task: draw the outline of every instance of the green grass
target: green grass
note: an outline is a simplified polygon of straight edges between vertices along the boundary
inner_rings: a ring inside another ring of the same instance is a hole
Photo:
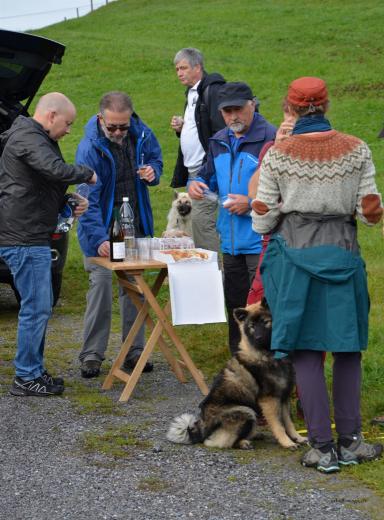
[[[150,442],[141,440],[137,437],[137,429],[129,425],[119,427],[115,427],[107,428],[105,432],[101,433],[86,432],[83,436],[81,442],[83,450],[88,453],[100,453],[108,457],[116,459],[126,458],[131,456],[139,449],[148,449],[152,446]]]
[[[284,0],[238,0],[235,8],[233,0],[120,0],[97,10],[86,17],[61,23],[35,32],[60,41],[67,46],[62,65],[53,67],[39,92],[60,91],[69,96],[77,106],[78,117],[71,134],[62,143],[62,149],[67,161],[73,160],[85,121],[97,111],[98,102],[103,93],[110,90],[124,90],[132,96],[136,111],[155,132],[162,146],[164,159],[164,174],[160,186],[150,189],[157,235],[165,228],[166,216],[172,197],[172,191],[169,187],[177,151],[178,142],[168,124],[172,115],[181,113],[184,101],[183,90],[174,73],[173,56],[181,47],[193,46],[201,49],[205,55],[207,71],[219,71],[230,81],[242,80],[248,82],[261,102],[261,113],[276,126],[281,121],[281,101],[286,92],[288,83],[300,75],[318,75],[327,81],[331,98],[330,119],[335,128],[359,136],[369,144],[378,171],[377,182],[382,191],[384,186],[384,140],[378,140],[377,135],[384,123],[384,84],[381,64],[384,44],[381,37],[384,6],[381,0],[352,1],[326,0],[320,2]],[[384,330],[382,308],[384,299],[383,242],[380,226],[373,228],[360,226],[359,232],[362,252],[366,260],[372,301],[369,350],[364,356],[363,408],[364,428],[372,438],[380,435],[380,431],[368,427],[369,419],[377,413],[384,413],[383,384],[384,350]],[[180,327],[179,331],[196,363],[211,378],[228,356],[225,325]],[[63,306],[57,309],[58,314],[81,315],[84,311],[87,283],[76,238],[72,232],[70,251],[65,273],[62,297]],[[384,463],[380,462],[355,468],[347,473],[367,483],[384,495]],[[8,353],[15,322],[9,312],[0,316],[0,347]],[[73,387],[70,391],[82,401],[82,389]],[[116,311],[113,326],[116,331],[119,326]],[[8,369],[6,364],[0,368],[5,374]],[[163,289],[162,300],[167,295]],[[1,343],[2,336],[7,343]]]

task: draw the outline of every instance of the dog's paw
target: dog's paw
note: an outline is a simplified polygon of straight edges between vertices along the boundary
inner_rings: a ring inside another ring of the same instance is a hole
[[[297,435],[299,436],[293,438],[293,441],[301,446],[307,444],[308,444],[308,438],[300,435]]]
[[[285,448],[288,449],[293,450],[291,451],[297,450],[299,445],[292,441],[293,440],[287,439],[289,440],[284,440],[280,441],[280,445]]]
[[[249,450],[253,448],[252,443],[247,439],[241,439],[238,443],[238,444],[239,449],[245,450]]]

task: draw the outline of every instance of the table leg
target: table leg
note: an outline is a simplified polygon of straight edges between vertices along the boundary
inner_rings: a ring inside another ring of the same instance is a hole
[[[182,369],[181,362],[173,354],[162,335],[158,336],[158,345],[160,349],[177,378],[182,383],[186,383],[187,380]],[[140,295],[142,295],[142,291],[132,284],[120,282],[125,291],[127,292],[138,310],[139,311],[143,304]],[[151,332],[153,331],[155,324],[148,312],[145,322]],[[168,302],[164,309],[166,315],[170,315],[170,302]]]
[[[160,322],[174,344],[186,366],[187,367],[203,395],[208,395],[209,390],[200,371],[196,367],[193,362],[183,344],[177,335],[168,319],[166,314],[159,304],[148,286],[141,277],[137,277],[137,281],[146,299],[158,318],[159,322],[156,327]]]
[[[103,389],[111,389],[116,370],[119,370],[136,336],[144,322],[148,314],[149,306],[148,302],[144,300],[134,323],[121,347],[120,351],[111,368],[102,386]],[[162,269],[159,273],[155,281],[153,288],[154,294],[157,294],[167,273],[166,269]],[[117,271],[118,278],[124,282],[128,283],[125,277],[125,273]],[[142,272],[136,272],[132,273],[136,280],[141,278],[145,284],[145,282],[142,278]]]

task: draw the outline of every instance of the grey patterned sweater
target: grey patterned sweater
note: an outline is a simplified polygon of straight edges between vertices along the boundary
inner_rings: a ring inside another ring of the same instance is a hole
[[[253,230],[265,234],[274,228],[283,214],[295,211],[334,215],[355,215],[367,225],[373,225],[382,218],[383,210],[380,195],[375,184],[375,168],[367,144],[356,137],[331,130],[326,132],[318,133],[294,135],[274,145],[266,154],[261,164],[259,185],[256,198],[252,203]]]

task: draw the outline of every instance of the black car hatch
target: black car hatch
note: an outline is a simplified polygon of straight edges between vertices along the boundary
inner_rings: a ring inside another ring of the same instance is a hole
[[[53,63],[60,63],[65,50],[65,46],[53,40],[25,33],[0,30],[0,132],[6,130],[19,114],[28,115],[28,108],[41,84],[51,67]],[[24,104],[20,102],[26,100]]]

